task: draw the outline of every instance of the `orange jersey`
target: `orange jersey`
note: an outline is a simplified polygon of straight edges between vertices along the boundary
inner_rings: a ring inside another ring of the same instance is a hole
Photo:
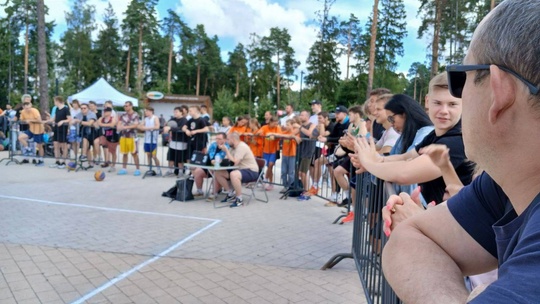
[[[272,139],[268,137],[266,137],[268,133],[281,133],[281,127],[277,126],[271,129],[267,124],[259,129],[258,134],[265,136],[264,138],[264,143],[263,152],[269,154],[275,153],[275,152],[279,150],[279,139],[275,139],[277,138]]]
[[[296,155],[297,143],[295,139],[293,138],[283,138],[282,153],[283,157],[295,157]],[[286,135],[288,136],[293,135],[292,131],[287,131],[285,132],[281,132],[281,134]]]
[[[233,134],[231,133],[238,132],[236,133],[240,134],[240,140],[246,142],[246,137],[242,134],[246,133],[250,133],[252,132],[250,128],[246,126],[239,127],[235,126],[232,126],[229,131],[228,134]]]
[[[246,141],[251,149],[255,157],[262,158],[263,154],[263,148],[264,138],[260,136],[246,136]]]

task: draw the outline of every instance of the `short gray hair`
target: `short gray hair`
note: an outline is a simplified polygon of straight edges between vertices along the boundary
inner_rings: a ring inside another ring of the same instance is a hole
[[[540,45],[540,1],[536,0],[506,0],[497,6],[481,23],[474,33],[474,38],[470,46],[470,50],[474,56],[477,64],[497,64],[508,68],[516,72],[537,87],[540,82]],[[481,75],[487,74],[478,72],[476,82],[480,81]],[[540,97],[536,96],[538,100]]]
[[[28,94],[24,94],[23,96],[22,94],[21,101],[22,102],[24,102],[25,99],[28,98],[32,99],[32,96]]]

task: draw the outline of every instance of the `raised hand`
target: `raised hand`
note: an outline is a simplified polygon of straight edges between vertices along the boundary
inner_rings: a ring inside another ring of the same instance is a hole
[[[421,202],[420,195],[421,189],[418,185],[410,196],[406,193],[402,193],[399,195],[392,195],[388,200],[385,207],[382,210],[382,218],[384,222],[384,226],[383,231],[387,237],[391,234],[392,230],[401,222],[414,215],[424,211],[424,208]]]

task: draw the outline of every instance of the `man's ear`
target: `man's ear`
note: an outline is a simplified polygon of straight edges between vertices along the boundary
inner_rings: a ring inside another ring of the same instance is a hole
[[[495,65],[490,65],[490,85],[492,93],[490,97],[491,99],[491,105],[488,112],[488,116],[489,122],[493,124],[504,112],[514,104],[516,91],[517,90],[516,83],[510,74],[505,72]]]

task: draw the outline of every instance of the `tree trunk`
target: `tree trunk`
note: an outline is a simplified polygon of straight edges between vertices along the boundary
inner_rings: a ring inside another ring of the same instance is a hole
[[[138,56],[138,60],[137,81],[137,91],[139,95],[142,94],[142,62],[143,58],[142,53],[142,46],[143,26],[141,21],[139,28],[139,37]]]
[[[438,74],[438,63],[439,49],[440,31],[442,15],[442,11],[444,4],[445,0],[436,0],[436,17],[434,26],[434,30],[432,46],[432,51],[431,74],[431,78]]]
[[[199,96],[200,86],[200,60],[199,58],[197,65],[197,70],[196,87],[196,96]]]
[[[279,109],[280,97],[280,60],[279,51],[277,54],[277,109]]]
[[[48,67],[47,62],[45,24],[45,16],[44,0],[37,0],[37,16],[38,26],[37,30],[38,36],[38,65],[39,85],[39,89],[40,109],[44,112],[48,111],[49,106],[48,89]]]
[[[131,46],[128,47],[127,59],[126,72],[125,87],[125,91],[127,92],[129,91],[129,87],[130,69],[130,62],[131,50]]]
[[[170,94],[171,90],[171,85],[172,71],[172,67],[173,49],[174,45],[173,44],[173,40],[171,39],[169,55],[168,67],[167,82],[167,93]]]
[[[367,93],[367,98],[369,98],[369,94],[373,87],[374,72],[375,66],[375,60],[376,42],[377,34],[378,12],[378,8],[379,0],[375,0],[373,8],[373,19],[371,29],[370,53],[369,61],[368,84],[366,95]]]
[[[495,0],[491,0],[491,9],[492,11],[495,7]]]
[[[207,95],[208,79],[208,77],[206,77],[205,80],[205,84],[203,94],[205,96]]]
[[[417,89],[417,80],[418,76],[417,74],[414,80],[414,84],[413,99],[417,100],[416,99]]]
[[[239,80],[240,76],[239,75],[239,71],[237,71],[236,78],[236,86],[235,97],[238,97],[239,95],[239,88],[240,90]]]
[[[29,51],[29,29],[28,16],[28,12],[27,15],[26,23],[25,40],[25,44],[24,65],[24,93],[27,94],[28,92],[28,71]]]
[[[347,53],[347,61],[346,72],[346,76],[345,80],[348,80],[349,78],[349,67],[350,63],[351,47],[351,30],[352,24],[350,24],[349,27],[348,36]]]

